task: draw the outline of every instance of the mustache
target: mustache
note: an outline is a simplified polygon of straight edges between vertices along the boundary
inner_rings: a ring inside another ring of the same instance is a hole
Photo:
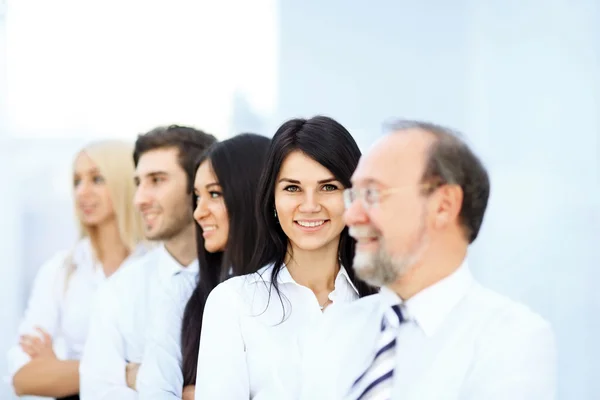
[[[371,226],[362,225],[364,226],[349,226],[349,235],[356,239],[364,237],[380,237],[382,232]]]

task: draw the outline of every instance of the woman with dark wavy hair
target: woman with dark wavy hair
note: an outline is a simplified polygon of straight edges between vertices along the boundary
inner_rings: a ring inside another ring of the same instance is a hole
[[[349,132],[334,119],[318,116],[310,119],[293,119],[283,124],[274,135],[258,187],[257,212],[258,232],[256,250],[246,267],[248,274],[227,280],[212,291],[206,303],[199,351],[196,384],[196,399],[236,399],[283,398],[298,391],[299,360],[304,334],[321,321],[327,309],[372,293],[373,289],[355,278],[351,265],[353,259],[355,242],[349,235],[343,221],[344,205],[342,190],[350,186],[350,179],[362,154]]]

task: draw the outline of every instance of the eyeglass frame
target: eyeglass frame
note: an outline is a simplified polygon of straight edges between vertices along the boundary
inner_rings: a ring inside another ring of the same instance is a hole
[[[360,199],[364,208],[368,210],[375,208],[381,203],[381,200],[390,195],[398,193],[408,188],[413,187],[413,183],[399,187],[387,188],[382,190],[374,188],[353,188],[355,187],[348,188],[343,191],[343,197],[345,209],[349,209],[355,201]],[[444,182],[439,181],[437,182],[425,182],[417,184],[417,186],[431,191],[430,193],[442,186]],[[367,196],[364,194],[369,190],[376,192],[376,200],[367,201]],[[351,198],[352,194],[358,192],[358,194],[353,199]]]

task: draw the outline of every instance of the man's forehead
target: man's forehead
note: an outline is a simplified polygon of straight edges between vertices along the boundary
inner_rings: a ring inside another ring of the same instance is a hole
[[[368,183],[372,182],[387,185],[391,185],[399,181],[417,177],[421,172],[424,165],[426,150],[432,140],[420,132],[408,132],[393,133],[378,140],[373,146],[361,159],[352,179],[353,184]]]
[[[142,154],[139,159],[136,169],[136,175],[145,175],[154,173],[158,171],[167,172],[175,171],[179,166],[177,157],[178,153],[176,148],[166,148],[162,149],[151,150]]]

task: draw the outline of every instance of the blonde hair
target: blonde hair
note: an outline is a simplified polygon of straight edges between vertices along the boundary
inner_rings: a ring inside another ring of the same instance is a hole
[[[93,161],[99,172],[104,178],[108,189],[118,228],[120,238],[131,254],[140,242],[144,240],[141,217],[134,208],[133,199],[135,192],[134,178],[133,145],[127,142],[118,140],[103,140],[90,143],[78,152],[75,158],[84,153]],[[66,277],[66,284],[76,267],[73,261],[73,251],[71,251],[65,261],[67,266]],[[89,237],[90,233],[79,217],[79,239]],[[95,259],[100,255],[95,243],[91,241]]]
[[[118,140],[103,140],[88,144],[78,154],[85,153],[94,163],[105,180],[110,196],[118,226],[120,238],[130,252],[134,250],[138,243],[144,239],[141,217],[135,210],[133,204],[133,198],[135,193],[134,176],[135,169],[133,159],[133,145],[127,142]],[[79,227],[80,239],[89,235],[87,229],[80,220]]]

